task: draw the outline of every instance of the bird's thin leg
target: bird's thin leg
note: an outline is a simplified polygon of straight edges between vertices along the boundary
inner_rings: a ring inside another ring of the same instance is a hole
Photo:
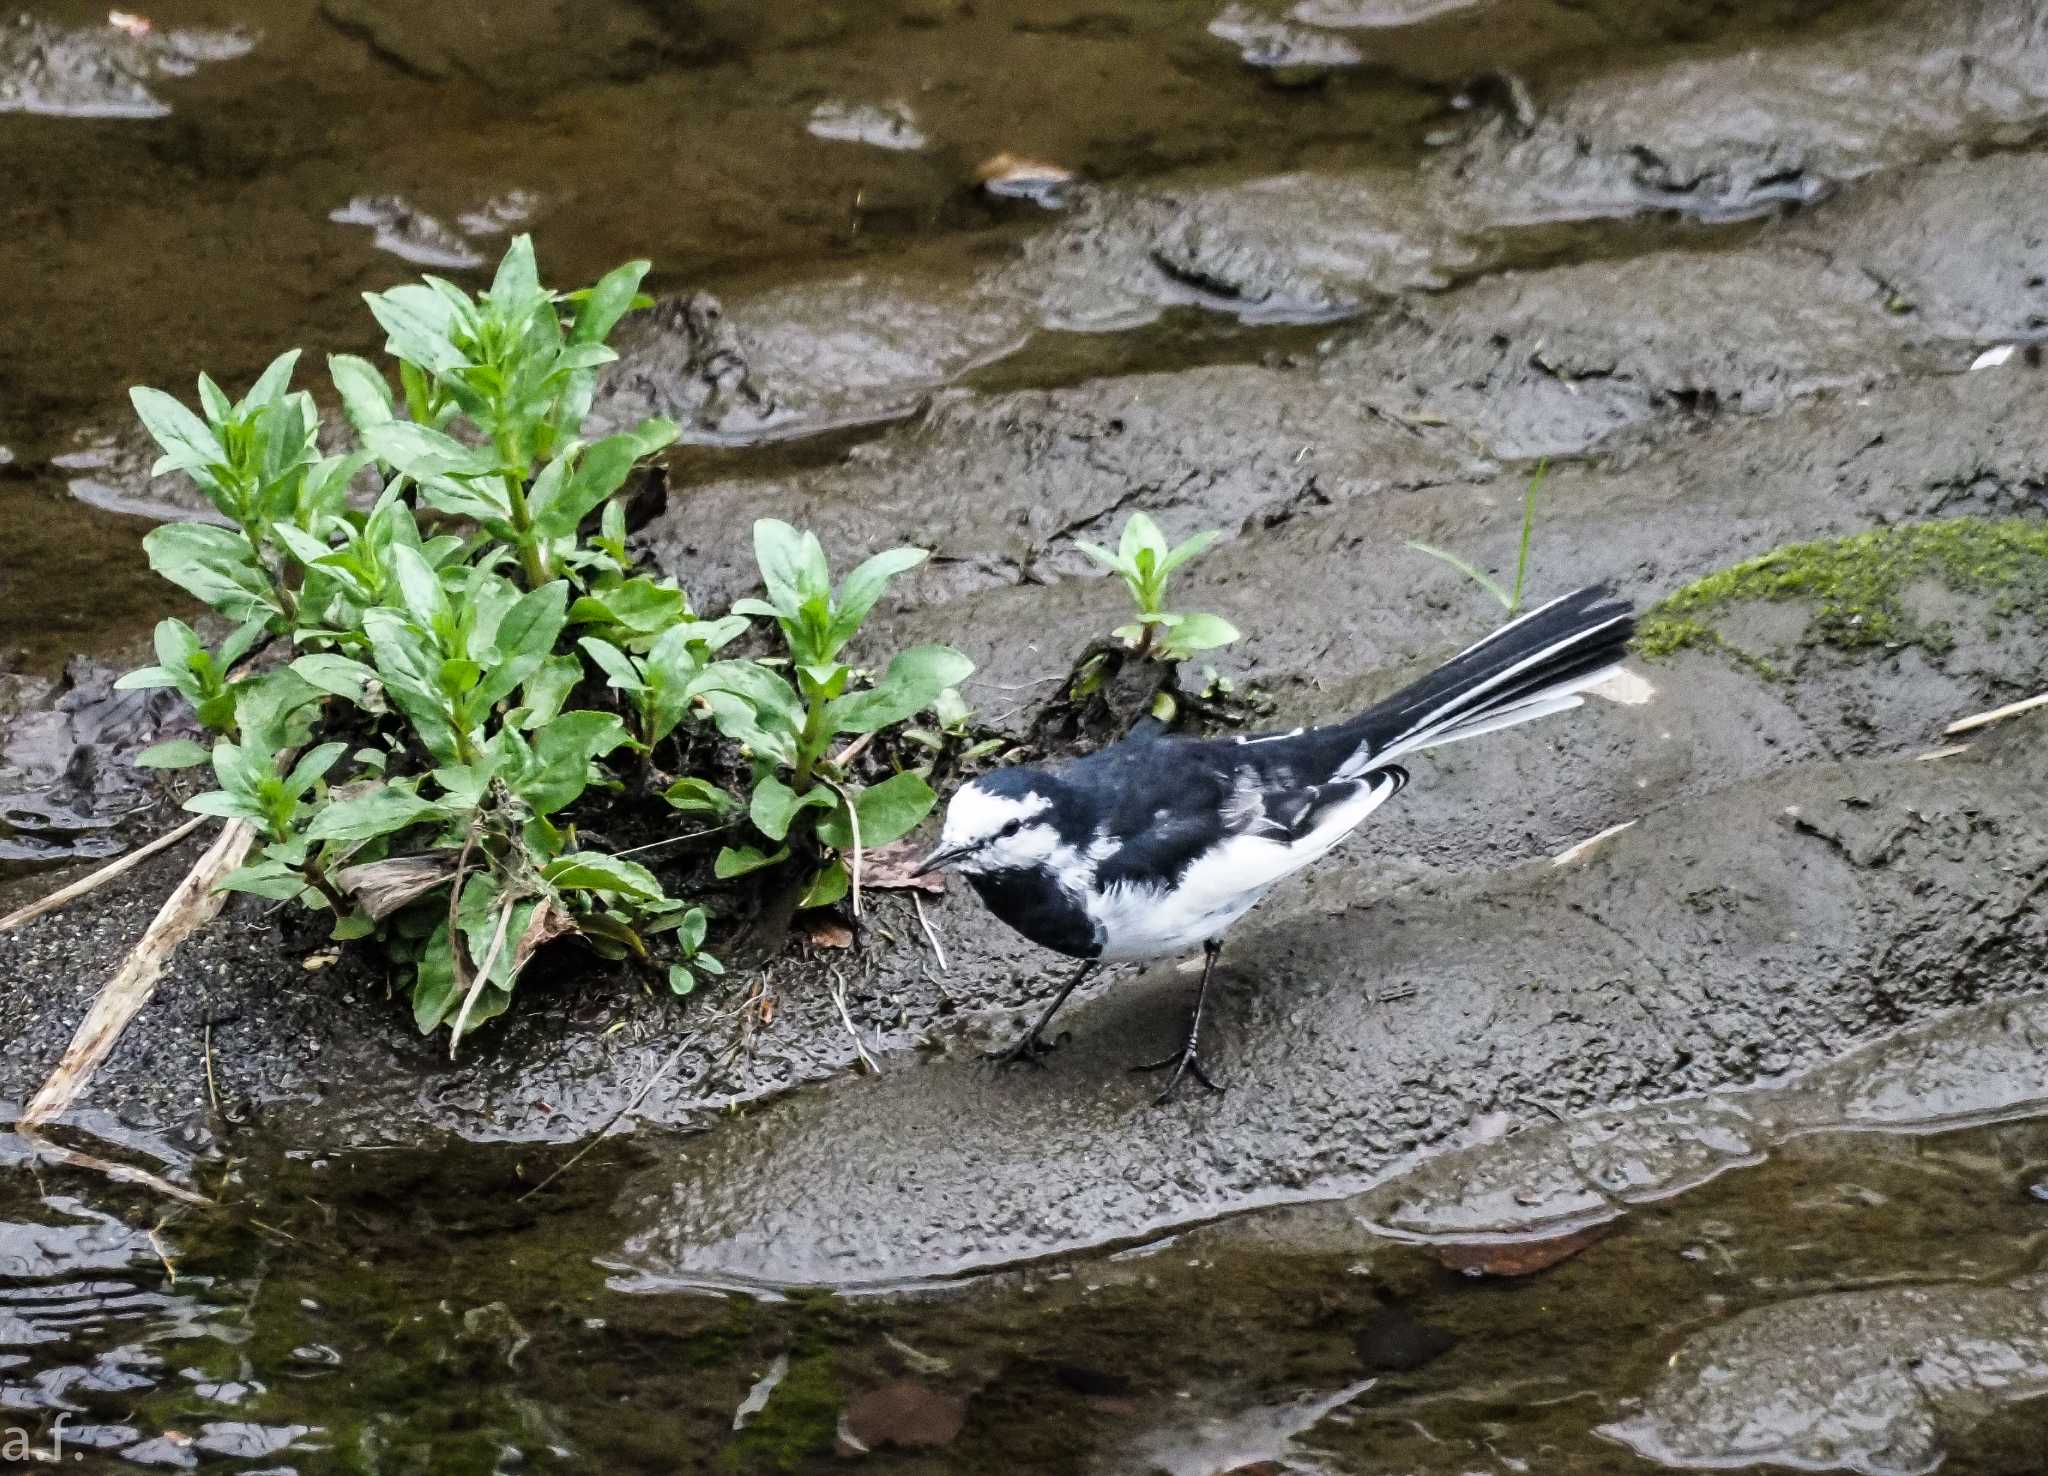
[[[1021,1039],[1009,1047],[984,1053],[986,1057],[1007,1066],[1025,1060],[1035,1061],[1037,1057],[1049,1053],[1055,1046],[1043,1037],[1042,1032],[1072,992],[1097,966],[1096,961],[1089,960],[1082,963],[1030,1029]]]
[[[1204,943],[1205,959],[1194,1012],[1182,1048],[1177,1052],[1158,1061],[1134,1066],[1133,1071],[1146,1072],[1173,1068],[1173,1074],[1164,1090],[1155,1098],[1155,1105],[1164,1104],[1175,1095],[1184,1076],[1190,1073],[1207,1089],[1219,1093],[1225,1089],[1209,1076],[1198,1055],[1198,1038],[1207,991],[1220,954],[1221,942],[1213,939]]]

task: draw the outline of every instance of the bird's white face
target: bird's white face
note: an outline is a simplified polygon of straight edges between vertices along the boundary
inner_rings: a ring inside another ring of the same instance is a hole
[[[998,793],[976,780],[958,789],[948,806],[939,846],[926,861],[927,868],[947,868],[966,874],[987,874],[1045,865],[1060,847],[1059,835],[1050,821],[1051,800],[1044,795],[1029,792],[1012,795]]]

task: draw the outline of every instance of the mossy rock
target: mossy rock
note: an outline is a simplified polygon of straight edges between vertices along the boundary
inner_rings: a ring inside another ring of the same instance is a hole
[[[1640,623],[1635,648],[1648,659],[1666,658],[1688,648],[1720,649],[1771,677],[1782,675],[1769,662],[1732,646],[1717,625],[1733,608],[1751,601],[1802,602],[1814,607],[1800,644],[1852,652],[1913,646],[1938,655],[1952,648],[1955,634],[1947,621],[1915,614],[1909,595],[1915,586],[1932,580],[1955,592],[1982,597],[1990,633],[2015,616],[2048,624],[2048,522],[2024,518],[1996,520],[1964,518],[1875,529],[1847,537],[1791,544],[1716,572],[1679,589],[1651,609]]]

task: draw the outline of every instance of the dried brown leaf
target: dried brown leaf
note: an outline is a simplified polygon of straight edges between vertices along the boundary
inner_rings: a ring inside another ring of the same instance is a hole
[[[456,860],[452,854],[435,853],[424,855],[392,858],[347,867],[333,874],[336,884],[353,897],[371,919],[380,921],[403,906],[450,880]]]
[[[820,913],[804,918],[802,925],[811,944],[818,949],[846,949],[852,947],[853,933],[847,925],[825,913]]]
[[[886,846],[865,851],[862,882],[866,890],[919,890],[935,895],[943,895],[945,890],[944,876],[938,873],[918,873],[916,868],[924,849],[906,838]]]
[[[577,919],[551,898],[535,909],[524,931],[515,946],[512,969],[515,976],[522,971],[533,954],[547,943],[577,930]]]
[[[1472,1277],[1486,1276],[1519,1277],[1545,1270],[1577,1254],[1610,1235],[1618,1222],[1608,1221],[1548,1239],[1485,1244],[1438,1245],[1435,1256],[1446,1267]]]

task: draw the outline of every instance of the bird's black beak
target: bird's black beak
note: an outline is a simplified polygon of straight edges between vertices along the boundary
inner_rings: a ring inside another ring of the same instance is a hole
[[[912,874],[914,876],[928,874],[942,869],[970,851],[973,847],[965,846],[948,847],[941,845],[923,858]]]

